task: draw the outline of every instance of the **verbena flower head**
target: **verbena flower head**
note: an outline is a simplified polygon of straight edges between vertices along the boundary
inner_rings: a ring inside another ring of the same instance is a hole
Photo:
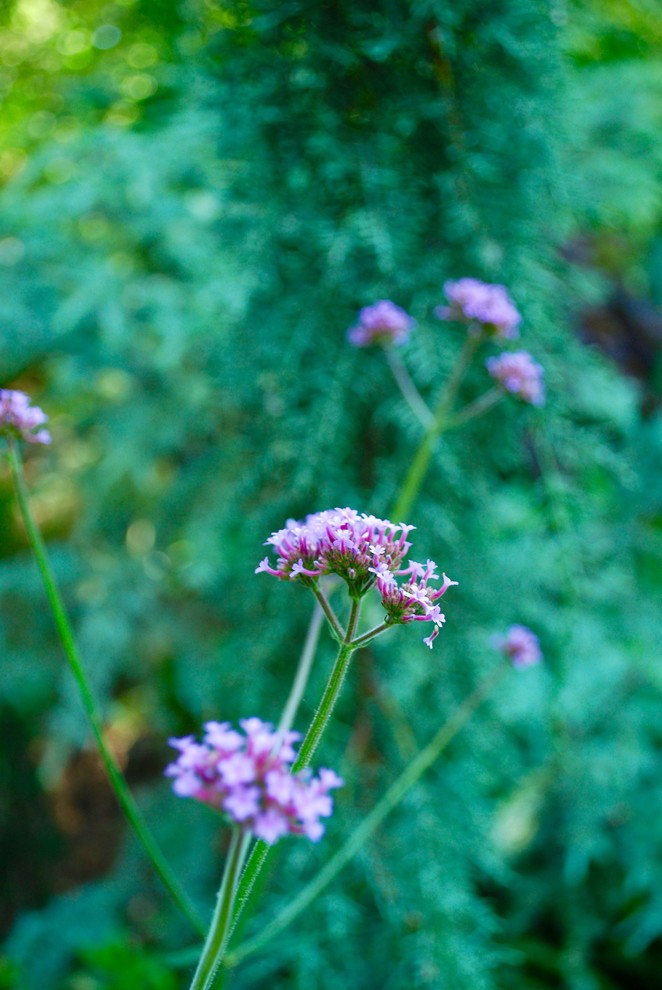
[[[450,304],[448,307],[438,307],[434,313],[441,320],[453,320],[473,324],[480,324],[485,331],[498,338],[513,339],[519,336],[520,315],[504,286],[497,284],[489,284],[473,278],[464,278],[454,281],[447,281],[443,287]]]
[[[407,342],[411,330],[416,322],[401,308],[389,300],[380,300],[374,304],[360,310],[358,324],[347,331],[347,338],[355,347],[365,347],[373,345],[389,346],[393,344],[401,345]]]
[[[538,637],[528,628],[522,625],[514,624],[507,631],[505,637],[494,637],[492,642],[494,647],[502,652],[512,663],[515,668],[522,669],[538,664],[542,661],[542,654],[540,649]]]
[[[32,443],[50,444],[51,440],[49,432],[44,429],[39,429],[47,420],[47,416],[40,408],[30,405],[30,398],[21,391],[0,389],[0,434]]]
[[[180,796],[194,798],[222,812],[233,822],[271,845],[286,834],[304,835],[316,842],[323,834],[324,828],[320,820],[331,815],[334,806],[329,791],[344,784],[333,770],[322,769],[316,777],[306,770],[293,775],[290,770],[296,754],[292,744],[300,738],[299,733],[289,732],[282,737],[268,724],[255,717],[240,721],[241,732],[233,729],[230,723],[206,722],[202,742],[198,743],[193,736],[169,739],[170,744],[180,752],[178,758],[166,768],[165,774],[174,778],[173,790]]]
[[[375,586],[380,595],[389,623],[396,624],[414,621],[430,621],[435,629],[425,641],[430,647],[445,619],[436,602],[454,582],[444,574],[439,588],[432,583],[438,580],[435,563],[429,560],[425,566],[415,562],[403,563],[412,544],[406,538],[415,527],[401,523],[397,524],[346,508],[338,508],[308,515],[303,521],[288,520],[285,528],[272,534],[265,543],[274,547],[277,555],[276,567],[272,565],[267,555],[256,569],[256,573],[265,572],[281,579],[310,585],[324,575],[334,574],[346,581],[351,597],[358,599]]]
[[[437,580],[436,564],[429,559],[425,565],[412,561],[407,568],[393,572],[379,562],[375,568],[377,589],[381,596],[383,606],[391,623],[395,624],[416,621],[428,621],[433,623],[433,631],[423,640],[431,649],[445,619],[437,602],[451,585],[458,585],[443,573],[441,586],[435,588],[427,582]],[[408,579],[401,583],[396,580],[396,574]]]
[[[537,406],[543,406],[545,397],[544,388],[544,370],[527,351],[516,351],[514,352],[504,352],[498,356],[489,358],[486,363],[489,374],[508,391],[519,397],[524,401]]]

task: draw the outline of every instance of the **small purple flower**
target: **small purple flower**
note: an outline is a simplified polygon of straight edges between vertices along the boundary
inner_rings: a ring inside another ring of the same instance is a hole
[[[274,547],[278,557],[275,568],[267,555],[256,569],[256,573],[264,572],[283,580],[312,584],[322,575],[335,574],[345,581],[352,597],[361,597],[374,587],[379,592],[389,623],[396,624],[418,621],[431,621],[435,627],[433,633],[423,641],[430,647],[445,619],[436,603],[449,587],[457,583],[443,575],[441,587],[436,588],[429,583],[438,580],[434,562],[429,560],[425,566],[414,562],[403,565],[411,544],[407,538],[414,527],[403,523],[397,524],[346,508],[338,508],[308,515],[303,521],[288,520],[285,528],[274,533],[265,543]]]
[[[356,347],[365,347],[373,345],[389,346],[393,344],[401,345],[407,342],[411,330],[416,322],[401,308],[389,300],[380,300],[374,304],[360,310],[358,324],[347,331],[347,340]]]
[[[454,281],[447,281],[443,287],[450,304],[448,307],[436,307],[435,314],[440,320],[453,320],[473,324],[480,324],[482,328],[495,337],[505,339],[516,339],[519,335],[518,326],[522,319],[504,285],[486,283],[472,278],[464,278]]]
[[[201,744],[191,736],[170,739],[170,744],[180,752],[177,759],[166,768],[165,774],[174,779],[173,788],[178,796],[191,797],[220,811],[236,824],[272,845],[285,834],[305,835],[316,842],[325,830],[319,819],[332,815],[333,803],[328,792],[343,785],[342,779],[331,770],[322,769],[317,777],[307,771],[291,774],[295,753],[292,744],[300,738],[299,733],[289,732],[283,736],[274,731],[273,726],[256,718],[241,720],[241,733],[232,729],[229,723],[207,722]]]
[[[505,637],[494,637],[491,644],[511,660],[513,666],[518,669],[524,669],[539,663],[543,660],[538,638],[529,628],[515,623],[507,631]]]
[[[51,440],[49,432],[44,429],[39,429],[47,420],[47,416],[39,407],[31,406],[29,397],[21,391],[0,389],[0,434],[32,443],[50,444]]]
[[[524,401],[537,406],[542,406],[544,402],[544,370],[527,351],[517,351],[513,352],[504,352],[498,356],[488,358],[486,364],[489,374],[508,391],[518,396]]]

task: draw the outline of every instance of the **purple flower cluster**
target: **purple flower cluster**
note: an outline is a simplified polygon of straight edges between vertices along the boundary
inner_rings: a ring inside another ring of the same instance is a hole
[[[544,405],[544,370],[527,351],[504,352],[498,356],[489,358],[486,363],[489,374],[509,392],[518,396],[524,401],[539,406]]]
[[[388,346],[393,344],[400,345],[406,343],[415,322],[404,310],[389,300],[380,300],[374,304],[360,310],[358,324],[347,331],[347,340],[356,347],[366,347],[374,344],[384,346]]]
[[[492,644],[507,657],[517,669],[522,669],[541,663],[542,657],[538,638],[529,628],[515,623],[508,629],[505,637],[495,637]]]
[[[375,585],[379,592],[388,622],[395,624],[429,620],[436,627],[425,641],[430,647],[445,619],[436,602],[454,582],[444,574],[440,588],[430,587],[429,582],[437,579],[435,563],[429,560],[425,565],[414,562],[401,566],[411,546],[407,538],[414,526],[393,523],[347,508],[338,508],[308,515],[303,521],[288,520],[285,528],[272,534],[265,543],[275,548],[278,558],[275,568],[266,556],[256,569],[256,573],[265,572],[283,580],[311,583],[323,575],[334,574],[344,579],[353,598],[359,598]],[[408,579],[399,583],[397,577]]]
[[[47,416],[40,408],[31,406],[29,397],[21,391],[0,389],[0,434],[33,443],[49,444],[51,440],[49,432],[44,429],[39,429],[47,420]]]
[[[497,284],[489,284],[473,278],[464,278],[454,281],[447,281],[443,287],[451,306],[437,308],[434,314],[441,320],[455,320],[472,324],[480,324],[483,329],[497,338],[513,339],[519,336],[518,326],[521,321],[521,317],[504,286]]]
[[[319,819],[331,816],[333,805],[329,791],[344,784],[333,770],[321,769],[317,778],[307,771],[291,774],[295,754],[292,744],[300,738],[299,733],[289,732],[282,737],[268,724],[255,717],[240,721],[242,732],[236,731],[229,723],[207,722],[201,744],[192,736],[171,739],[170,744],[180,752],[178,758],[166,768],[166,775],[174,778],[173,790],[180,796],[192,797],[224,813],[235,823],[271,845],[287,834],[304,835],[316,842],[323,834],[324,828]]]
[[[438,579],[435,562],[428,560],[425,566],[416,562],[411,562],[408,568],[396,571],[399,576],[407,575],[409,580],[399,585],[394,574],[380,557],[374,571],[376,575],[376,586],[381,596],[383,606],[390,621],[394,624],[415,621],[431,621],[434,626],[430,635],[423,640],[431,649],[445,619],[436,603],[451,585],[458,585],[444,574],[441,586],[437,588],[428,586],[428,581]]]

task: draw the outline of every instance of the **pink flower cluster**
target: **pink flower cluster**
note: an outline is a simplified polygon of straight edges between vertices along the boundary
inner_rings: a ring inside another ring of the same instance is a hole
[[[389,300],[380,300],[374,304],[360,310],[358,324],[347,331],[347,338],[355,347],[366,347],[374,344],[384,346],[388,346],[392,344],[400,345],[406,343],[415,322],[404,310]]]
[[[346,581],[351,596],[358,599],[374,586],[379,591],[388,622],[395,624],[416,621],[431,621],[435,628],[425,641],[430,647],[445,619],[436,602],[454,582],[444,574],[440,588],[430,587],[429,582],[437,580],[436,565],[431,560],[425,565],[414,562],[401,566],[411,546],[407,538],[414,526],[397,524],[346,508],[337,508],[308,515],[302,522],[288,520],[285,528],[273,533],[265,543],[275,548],[278,558],[274,568],[267,555],[256,569],[256,573],[264,572],[284,580],[311,583],[323,575],[334,574]],[[397,577],[408,579],[399,583]]]
[[[544,404],[544,370],[527,351],[504,352],[498,356],[488,358],[486,364],[489,374],[509,392],[518,396],[524,401],[540,407]]]
[[[242,732],[236,731],[229,723],[207,722],[201,744],[192,736],[171,739],[170,744],[180,752],[178,758],[166,768],[166,775],[174,778],[173,790],[180,796],[192,797],[224,813],[235,823],[271,845],[287,834],[304,835],[316,842],[323,834],[324,828],[319,819],[331,816],[333,805],[329,791],[343,785],[342,779],[331,770],[321,769],[317,778],[305,770],[293,775],[290,770],[296,754],[291,744],[300,738],[299,733],[289,732],[282,737],[268,724],[255,717],[240,721]]]
[[[541,663],[542,657],[538,637],[528,628],[522,625],[514,624],[508,629],[505,637],[495,637],[492,644],[511,660],[514,667],[521,669]]]
[[[519,336],[518,326],[521,321],[521,317],[504,286],[497,284],[489,284],[473,278],[464,278],[454,281],[447,281],[443,287],[451,306],[437,308],[434,313],[441,320],[455,320],[472,324],[480,324],[484,330],[498,338],[513,339]]]
[[[409,580],[399,585],[394,574],[380,558],[373,570],[376,575],[376,586],[381,596],[382,604],[390,621],[394,624],[415,621],[429,621],[433,623],[433,629],[430,635],[423,640],[431,649],[445,618],[436,602],[442,597],[449,587],[458,584],[443,574],[441,587],[436,588],[428,586],[429,581],[438,579],[435,562],[428,560],[425,566],[416,562],[411,562],[407,568],[396,571],[399,576],[407,575]]]
[[[44,429],[39,429],[47,420],[47,416],[40,408],[31,406],[29,397],[21,391],[0,389],[0,434],[34,443],[48,444],[52,441],[49,432]]]

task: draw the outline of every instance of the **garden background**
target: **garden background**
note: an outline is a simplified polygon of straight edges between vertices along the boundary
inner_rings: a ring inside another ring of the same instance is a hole
[[[459,350],[462,329],[431,318],[446,279],[468,275],[507,285],[523,315],[523,343],[546,368],[548,403],[539,411],[511,401],[441,441],[423,493],[406,521],[416,524],[416,556],[432,556],[459,585],[444,601],[447,623],[431,653],[412,629],[398,629],[359,654],[317,761],[337,768],[347,781],[321,844],[285,843],[248,935],[288,903],[497,659],[489,637],[520,621],[540,635],[545,666],[508,675],[438,762],[319,900],[284,933],[232,973],[231,987],[653,990],[662,973],[662,661],[658,620],[662,580],[662,13],[655,0],[380,0],[374,3],[241,0],[6,0],[0,11],[0,385],[28,391],[50,416],[53,446],[28,452],[27,481],[113,746],[150,825],[202,913],[211,911],[226,839],[208,808],[174,798],[163,776],[169,736],[198,731],[204,719],[278,718],[305,635],[311,603],[302,590],[254,574],[266,537],[286,519],[337,505],[385,516],[422,433],[377,352],[354,350],[344,339],[359,307],[390,297],[419,321],[404,355],[421,392],[431,397]],[[4,943],[0,987],[22,990],[177,990],[187,986],[192,938],[124,824],[95,755],[3,467],[0,473],[0,855],[8,876],[0,891]],[[324,635],[298,728],[311,716],[332,656],[332,641]],[[474,395],[485,371],[475,365],[465,389]]]

